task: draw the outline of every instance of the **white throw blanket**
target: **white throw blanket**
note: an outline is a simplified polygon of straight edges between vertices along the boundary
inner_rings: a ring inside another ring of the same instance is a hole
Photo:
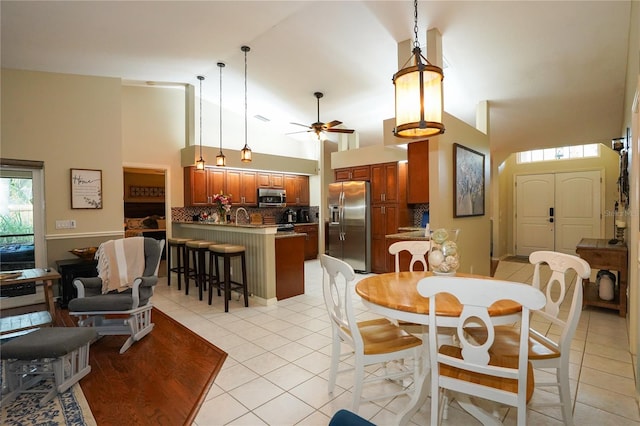
[[[144,248],[144,237],[127,238],[107,241],[101,244],[96,252],[95,256],[98,260],[98,275],[102,280],[102,294],[115,290],[119,292],[123,291],[131,287],[135,278],[142,276],[145,267]]]

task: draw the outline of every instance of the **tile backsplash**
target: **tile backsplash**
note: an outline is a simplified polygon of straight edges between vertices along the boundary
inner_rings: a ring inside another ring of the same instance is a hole
[[[212,207],[198,206],[190,206],[186,207],[171,207],[171,217],[172,221],[192,221],[194,216],[198,216],[204,212],[209,213],[214,210]],[[275,223],[285,223],[284,213],[288,208],[267,208],[247,207],[246,209],[249,215],[258,213],[265,217],[272,217]],[[317,223],[319,210],[318,206],[312,206],[308,207],[290,207],[293,211],[304,210],[309,210],[309,219],[311,223]],[[249,219],[241,213],[238,217],[238,223],[249,223]],[[237,207],[232,206],[230,213],[232,220],[235,220],[235,216]],[[269,221],[268,218],[265,222]]]

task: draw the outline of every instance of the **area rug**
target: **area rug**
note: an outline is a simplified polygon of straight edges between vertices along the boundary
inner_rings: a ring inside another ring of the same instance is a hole
[[[44,395],[39,393],[20,394],[14,401],[1,407],[0,424],[4,426],[52,425],[94,426],[98,424],[92,414],[87,401],[79,385],[77,383],[65,392],[52,399],[43,407],[38,407],[38,401]],[[44,388],[50,384],[51,380],[33,388]]]
[[[118,353],[127,336],[105,336],[92,344],[90,350],[91,373],[81,380],[80,384],[98,425],[191,425],[213,382],[227,357],[226,353],[154,307],[152,313],[152,321],[155,325],[151,333],[132,345],[123,355]]]

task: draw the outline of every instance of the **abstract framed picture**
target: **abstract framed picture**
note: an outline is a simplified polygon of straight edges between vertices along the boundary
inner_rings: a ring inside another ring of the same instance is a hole
[[[78,169],[70,169],[71,198],[71,209],[102,209],[102,189],[101,184],[102,178],[102,174],[101,170]]]
[[[453,163],[454,167],[453,171],[454,193],[454,217],[458,217],[481,216],[485,214],[485,155],[459,144],[453,143]]]

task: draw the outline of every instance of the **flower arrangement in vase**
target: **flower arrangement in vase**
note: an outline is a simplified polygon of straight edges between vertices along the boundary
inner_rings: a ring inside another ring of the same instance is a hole
[[[231,194],[225,194],[221,191],[219,194],[215,194],[213,198],[213,202],[215,207],[218,218],[216,223],[226,223],[227,214],[231,209]]]

